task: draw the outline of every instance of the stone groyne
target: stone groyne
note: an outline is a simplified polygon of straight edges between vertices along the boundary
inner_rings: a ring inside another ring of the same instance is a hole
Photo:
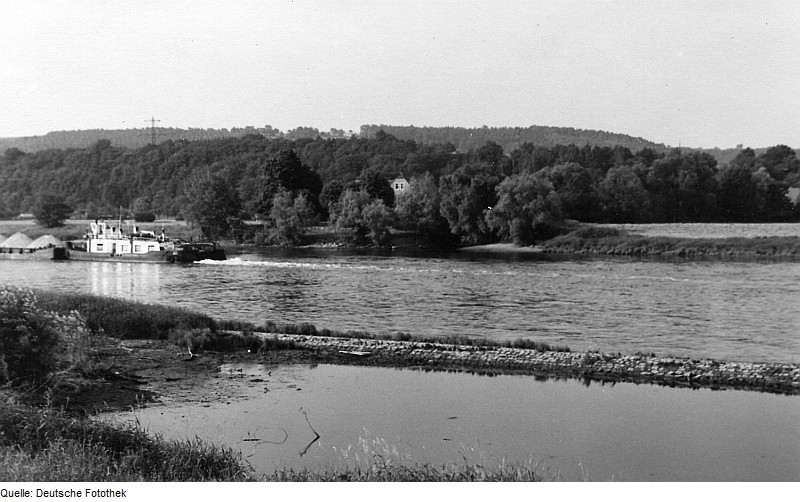
[[[753,390],[772,393],[800,395],[800,364],[731,362],[708,359],[695,359],[638,355],[605,354],[593,352],[565,352],[515,348],[471,345],[457,345],[423,342],[275,334],[262,335],[293,343],[299,348],[314,351],[322,362],[381,366],[418,367],[425,369],[470,371],[487,374],[526,374],[546,378],[569,378],[592,382],[624,382],[656,384],[674,387]]]

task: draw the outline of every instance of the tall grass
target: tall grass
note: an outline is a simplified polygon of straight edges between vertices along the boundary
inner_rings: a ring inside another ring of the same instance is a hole
[[[218,324],[209,316],[179,308],[148,304],[132,301],[92,295],[75,293],[68,294],[42,291],[35,291],[38,301],[41,308],[60,313],[75,311],[81,315],[90,329],[104,331],[106,335],[120,339],[167,339],[171,330],[180,329],[200,329],[205,328],[215,332]]]
[[[169,441],[149,436],[139,428],[114,426],[87,419],[69,416],[53,409],[35,408],[14,403],[10,396],[4,395],[6,401],[0,411],[0,481],[235,481],[251,479],[252,470],[242,462],[241,455],[231,450],[214,447],[199,440],[183,441]]]
[[[357,445],[338,450],[342,460],[340,465],[317,471],[282,469],[266,476],[266,480],[283,481],[307,481],[318,482],[341,481],[374,482],[430,482],[519,481],[526,482],[554,480],[552,476],[546,476],[541,469],[531,463],[521,464],[501,463],[490,468],[484,459],[470,460],[463,451],[459,460],[438,465],[416,462],[410,454],[395,445],[391,445],[381,438],[369,438],[360,437]]]

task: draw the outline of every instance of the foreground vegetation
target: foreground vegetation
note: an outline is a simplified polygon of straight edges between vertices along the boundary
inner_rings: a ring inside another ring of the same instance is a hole
[[[253,329],[335,336],[344,334],[317,329],[308,324],[279,326],[275,324],[259,327],[241,323],[216,321],[204,315],[173,308],[142,304],[88,295],[69,295],[3,287],[0,291],[0,412],[0,481],[236,481],[253,480],[276,481],[537,481],[543,478],[532,466],[506,465],[490,468],[465,462],[437,466],[415,463],[412,459],[393,455],[383,442],[364,443],[362,453],[357,461],[321,471],[288,470],[256,474],[237,452],[207,444],[200,440],[170,441],[151,436],[134,427],[110,425],[72,414],[54,404],[63,388],[79,387],[82,381],[93,376],[102,364],[102,352],[111,339],[166,339],[194,350],[234,350],[271,351],[297,348],[290,342],[253,335]],[[222,333],[223,329],[239,328],[240,333]],[[369,337],[367,333],[349,333],[353,336]],[[396,335],[409,340],[409,335]]]

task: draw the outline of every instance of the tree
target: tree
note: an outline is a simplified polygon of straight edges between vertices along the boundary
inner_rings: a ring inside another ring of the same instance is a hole
[[[65,200],[61,197],[48,193],[40,196],[38,203],[33,212],[34,216],[39,224],[48,228],[58,227],[63,226],[65,221],[72,212],[72,208],[66,204]]]
[[[248,203],[248,211],[262,217],[269,216],[273,199],[282,188],[296,196],[300,191],[305,190],[312,194],[314,199],[318,198],[322,188],[322,183],[318,174],[303,164],[294,150],[282,147],[271,154],[261,168],[254,180],[247,180],[249,187],[247,191],[250,196]]]
[[[409,189],[399,195],[396,202],[395,209],[398,218],[403,226],[407,228],[412,228],[416,229],[417,244],[424,246],[449,247],[455,244],[454,236],[451,232],[447,221],[440,212],[441,198],[434,177],[429,173],[425,173],[423,176],[411,179]]]
[[[733,168],[745,168],[752,172],[757,170],[756,165],[756,155],[754,151],[750,148],[745,148],[738,153],[731,161],[729,166]]]
[[[786,218],[792,211],[792,205],[785,195],[787,188],[786,184],[775,180],[771,177],[767,170],[762,168],[752,174],[752,179],[755,186],[755,211],[757,221],[778,221]]]
[[[684,157],[678,173],[678,193],[681,221],[706,221],[713,218],[717,211],[716,202],[716,194],[718,190],[716,161],[710,154],[702,152],[692,152]]]
[[[237,193],[224,177],[219,174],[213,174],[208,170],[203,170],[187,181],[185,188],[185,198],[187,202],[187,215],[189,220],[197,224],[205,237],[214,240],[223,237],[231,237],[241,224],[241,204]]]
[[[768,174],[776,181],[786,181],[793,183],[798,181],[798,174],[800,171],[800,160],[793,149],[785,145],[778,145],[768,149],[756,159],[756,169],[765,169]]]
[[[495,230],[502,239],[508,239],[519,245],[530,245],[540,239],[553,237],[557,227],[564,222],[559,198],[550,182],[544,177],[529,173],[523,173],[505,179],[497,188],[498,201],[485,216],[490,227]]]
[[[491,241],[494,237],[493,231],[487,223],[485,217],[488,210],[496,204],[497,196],[495,189],[499,182],[499,178],[479,172],[473,176],[469,175],[469,166],[465,166],[452,174],[441,178],[439,185],[439,193],[441,198],[440,213],[448,222],[451,232],[459,236],[465,244],[481,244]]]
[[[545,168],[537,172],[537,176],[543,177],[551,183],[561,202],[561,206],[565,217],[587,222],[597,221],[599,214],[599,205],[595,188],[597,181],[592,171],[576,163],[568,163]]]
[[[360,174],[360,184],[367,192],[371,198],[379,199],[383,201],[386,206],[390,207],[394,206],[395,200],[395,194],[388,180],[384,176],[373,170],[368,170]]]
[[[753,221],[757,218],[756,199],[756,186],[753,180],[753,174],[750,163],[736,161],[722,169],[719,174],[719,188],[717,200],[718,211],[722,219],[729,221],[744,222]]]
[[[313,221],[314,214],[313,207],[308,200],[305,194],[301,194],[296,197],[286,190],[281,190],[274,196],[271,212],[265,223],[265,228],[267,232],[267,237],[270,243],[281,245],[296,245],[301,244],[304,233],[304,228]]]
[[[344,190],[344,185],[338,180],[334,179],[329,182],[323,187],[319,196],[319,204],[322,211],[324,212],[323,217],[327,219],[331,214],[335,212],[335,208]]]
[[[631,222],[646,221],[649,216],[649,196],[633,167],[629,166],[618,166],[610,169],[601,183],[598,191],[604,220],[614,222]]]
[[[343,193],[340,201],[331,217],[332,226],[340,242],[350,245],[362,245],[370,243],[377,245],[387,245],[389,240],[389,230],[392,220],[392,213],[381,200],[371,199],[366,190],[362,189],[358,191],[347,190]]]

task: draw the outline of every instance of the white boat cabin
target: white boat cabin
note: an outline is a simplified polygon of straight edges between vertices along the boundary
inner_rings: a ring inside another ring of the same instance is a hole
[[[161,237],[156,237],[156,233],[149,231],[140,231],[135,227],[131,235],[126,235],[121,228],[109,226],[104,222],[90,223],[90,232],[86,237],[86,248],[88,252],[116,255],[125,254],[144,254],[155,251],[162,251],[167,249],[167,243],[162,231]]]

